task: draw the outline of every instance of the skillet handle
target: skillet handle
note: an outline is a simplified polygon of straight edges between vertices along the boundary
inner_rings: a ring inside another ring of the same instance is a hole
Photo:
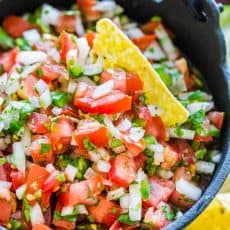
[[[202,1],[200,0],[183,0],[190,9],[192,12],[195,18],[200,21],[205,22],[206,22],[208,17],[204,10],[203,11],[202,5]],[[219,13],[223,11],[223,5],[221,3],[217,3],[214,1],[213,1],[216,7],[217,13]]]

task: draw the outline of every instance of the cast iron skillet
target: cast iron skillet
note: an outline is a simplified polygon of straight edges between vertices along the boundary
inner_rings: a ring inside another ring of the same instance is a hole
[[[226,54],[223,36],[219,27],[219,9],[214,1],[210,0],[178,0],[174,1],[170,0],[117,0],[125,9],[127,14],[132,18],[142,22],[148,20],[151,16],[156,15],[162,16],[165,22],[172,30],[176,35],[176,40],[177,44],[180,48],[200,70],[205,77],[209,88],[214,96],[215,102],[219,109],[226,113],[223,133],[221,138],[220,147],[223,156],[211,181],[199,201],[178,220],[169,225],[166,229],[171,230],[180,229],[185,226],[203,211],[213,198],[223,183],[230,169],[230,73],[227,68],[225,62],[225,54]],[[44,2],[50,3],[57,6],[67,6],[75,1],[69,0],[38,0],[34,1],[28,0],[0,0],[0,19],[7,15],[15,13],[20,14],[32,10]]]

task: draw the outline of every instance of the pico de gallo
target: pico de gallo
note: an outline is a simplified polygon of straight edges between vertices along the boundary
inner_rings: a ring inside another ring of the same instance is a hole
[[[218,141],[223,123],[224,113],[216,109],[212,96],[208,91],[198,70],[182,54],[173,42],[174,34],[163,23],[161,18],[155,16],[143,25],[133,21],[124,14],[122,8],[111,1],[77,0],[77,4],[73,5],[67,10],[60,10],[46,3],[32,13],[28,13],[22,16],[10,15],[5,18],[0,29],[0,45],[1,49],[0,62],[0,220],[1,228],[17,230],[22,229],[44,230],[55,229],[108,229],[112,230],[129,229],[161,229],[177,219],[199,199],[221,158],[221,154],[218,150]],[[105,68],[103,55],[95,58],[92,51],[96,34],[95,27],[97,21],[103,17],[110,18],[133,42],[140,50],[171,92],[189,112],[187,121],[174,127],[168,127],[161,118],[162,108],[147,102],[143,81],[137,73],[120,68]]]

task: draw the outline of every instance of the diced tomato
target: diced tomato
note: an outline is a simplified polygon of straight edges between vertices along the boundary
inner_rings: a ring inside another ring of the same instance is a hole
[[[47,178],[44,182],[42,186],[43,193],[44,192],[51,192],[51,191],[53,192],[57,186],[58,186],[62,183],[59,181],[58,181],[57,177],[59,173],[58,171],[53,171]]]
[[[42,70],[42,74],[41,78],[48,83],[49,83],[58,78],[62,76],[68,75],[67,74],[67,72],[64,66],[60,65],[52,64],[44,64],[40,69]],[[40,77],[39,75],[38,77]]]
[[[136,176],[136,166],[134,160],[131,158],[125,153],[124,153],[117,156],[113,159],[111,161],[111,168],[109,172],[109,179],[114,183],[119,186],[124,187],[128,187],[134,180]]]
[[[142,30],[146,33],[151,34],[153,34],[155,30],[158,26],[162,24],[160,21],[150,21],[141,26]]]
[[[151,122],[152,117],[149,110],[146,106],[140,105],[139,104],[137,113],[139,118],[144,120],[147,121]],[[141,94],[140,95],[138,90],[137,93],[136,92],[135,97],[139,97],[136,99],[134,100],[137,101],[135,100],[139,101],[139,98]]]
[[[155,35],[143,35],[142,37],[138,38],[136,38],[132,39],[133,43],[142,51],[146,50],[155,39]]]
[[[30,117],[27,123],[28,126],[33,133],[43,134],[48,132],[51,122],[47,115],[46,114],[36,113],[38,112],[33,112]]]
[[[211,136],[202,136],[196,135],[194,139],[195,142],[212,142],[213,141],[213,137]]]
[[[33,228],[32,230],[51,230],[51,228],[50,228],[44,224],[36,224]]]
[[[83,142],[84,138],[89,138],[89,139],[92,143],[98,147],[104,147],[108,145],[108,133],[107,128],[96,121],[86,120],[81,120],[78,125],[77,130],[74,132],[73,137],[76,141],[78,145],[81,149],[85,149],[84,148]]]
[[[47,178],[49,174],[44,167],[42,167],[36,164],[33,164],[30,168],[28,173],[26,182],[27,186],[27,193],[32,193],[32,194],[42,187],[42,186],[44,182]]]
[[[150,206],[157,207],[161,201],[167,202],[174,191],[175,189],[175,185],[172,181],[159,178],[155,177],[153,177],[149,179],[149,181],[151,190],[151,194],[149,200],[143,202],[147,205]]]
[[[173,180],[175,182],[180,179],[182,178],[188,181],[189,181],[193,178],[192,177],[191,173],[188,168],[184,167],[178,167],[174,173]]]
[[[11,178],[10,175],[12,171],[11,165],[8,163],[4,163],[6,164],[0,165],[0,180],[5,181],[10,181]]]
[[[15,65],[18,52],[19,52],[18,48],[15,48],[7,52],[3,52],[5,53],[1,54],[0,59],[0,65],[2,65],[5,72],[9,72],[14,65]]]
[[[224,112],[220,112],[214,111],[213,112],[209,112],[207,116],[207,118],[217,127],[215,128],[221,129],[223,124],[224,118]]]
[[[148,119],[146,123],[145,129],[147,133],[148,134],[154,136],[159,141],[166,141],[168,137],[167,138],[167,133],[166,128],[163,122],[159,116],[154,116],[156,117],[152,117],[149,121]]]
[[[136,167],[136,169],[142,168],[143,169],[145,165],[145,163],[147,159],[147,158],[144,154],[140,154],[134,158],[135,163]]]
[[[74,100],[74,105],[78,108],[85,112],[89,113],[100,114],[114,114],[127,111],[131,109],[131,102],[132,100],[130,96],[126,95],[121,92],[115,90],[110,93],[106,95],[96,99],[92,98],[93,91],[96,89],[92,86],[88,86],[83,89],[82,90],[81,85],[79,85]]]
[[[142,139],[137,142],[132,141],[129,137],[124,136],[124,141],[125,145],[129,151],[130,154],[134,157],[138,156],[140,153],[144,151],[145,147],[145,143],[143,139]]]
[[[1,209],[0,216],[0,224],[8,224],[11,216],[12,208],[12,203],[8,201],[1,199],[0,200],[0,211]]]
[[[102,191],[104,188],[103,179],[101,175],[97,174],[94,176],[93,176],[87,180],[87,182],[89,189],[91,195],[94,196],[99,195]]]
[[[57,24],[55,28],[58,33],[60,33],[64,31],[71,33],[74,33],[75,31],[76,23],[76,19],[75,15],[60,15]]]
[[[33,96],[37,97],[38,95],[38,94],[34,88],[34,85],[40,80],[32,75],[30,75],[26,77],[22,82],[20,87],[18,91],[18,95],[23,99],[28,99],[29,97],[33,97]]]
[[[34,28],[35,26],[27,21],[27,20],[21,17],[16,16],[12,15],[11,15],[9,16],[8,16],[4,19],[2,24],[4,29],[13,37],[17,38],[22,36],[23,32],[30,29]]]
[[[184,79],[186,86],[187,90],[190,91],[195,89],[196,87],[196,83],[192,77],[188,74],[186,74],[184,75]]]
[[[66,57],[68,52],[72,49],[76,48],[76,43],[75,45],[71,38],[71,35],[64,31],[63,31],[60,36],[59,38],[60,42],[60,54],[62,62],[66,63]]]
[[[109,229],[110,230],[121,230],[121,228],[120,224],[118,220],[116,220]]]
[[[93,47],[93,43],[95,38],[95,33],[91,31],[88,31],[85,35],[86,38],[89,46],[92,48]]]
[[[29,153],[30,151],[34,163],[42,164],[47,163],[51,163],[53,159],[53,153],[52,148],[51,141],[48,136],[44,135],[42,136],[36,136],[34,140],[32,142],[29,148]]]
[[[182,160],[182,156],[179,151],[178,153],[173,147],[169,145],[167,145],[164,149],[164,161],[161,165],[162,168],[166,170],[169,170],[181,160]]]
[[[23,184],[25,183],[25,178],[24,174],[18,171],[12,171],[10,175],[13,189],[14,191]]]
[[[84,181],[78,182],[71,184],[65,193],[62,193],[61,198],[61,202],[62,200],[63,205],[68,206],[66,205],[72,206],[78,204],[84,204],[88,198],[90,194],[89,193],[89,187],[87,182],[86,180]]]
[[[134,94],[135,91],[143,90],[143,84],[144,86],[143,82],[137,74],[133,73],[127,73],[126,77],[127,79],[127,93],[130,94]]]
[[[179,192],[175,190],[172,195],[170,201],[176,206],[182,209],[183,210],[185,210],[189,208],[193,205],[194,201],[188,198],[184,195],[179,193]]]
[[[80,10],[86,17],[88,21],[92,21],[96,20],[100,17],[100,13],[92,8],[96,5],[96,0],[77,0],[77,4]]]
[[[105,197],[100,197],[98,202],[97,205],[93,206],[89,206],[89,211],[91,214],[94,220],[98,223],[105,225],[106,227],[110,227],[118,217],[121,213],[121,209],[120,206],[115,203],[115,202],[107,200]]]
[[[156,229],[160,229],[166,226],[170,223],[166,218],[166,217],[162,209],[159,209],[155,211],[154,212],[153,207],[152,207],[150,208],[149,208],[145,214],[144,221],[145,223],[152,224]]]
[[[63,115],[67,115],[78,118],[79,117],[78,112],[76,109],[71,107],[72,106],[66,105],[62,108],[62,110],[61,114]]]
[[[72,123],[67,117],[63,116],[62,115],[59,119],[51,124],[51,131],[50,135],[52,143],[53,151],[56,153],[61,153],[66,150],[66,147],[69,147],[70,141],[71,143],[72,134],[74,130],[74,127]]]

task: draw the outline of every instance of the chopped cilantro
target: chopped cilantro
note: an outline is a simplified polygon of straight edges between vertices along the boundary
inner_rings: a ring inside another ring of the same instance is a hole
[[[104,117],[105,119],[104,115],[100,114],[96,114],[98,115],[93,115],[93,118],[99,122],[103,124],[104,124]]]
[[[147,179],[143,180],[141,182],[141,189],[140,189],[143,200],[148,200],[150,196],[150,185]]]
[[[155,165],[154,164],[153,158],[152,157],[148,157],[147,161],[146,162],[146,166],[145,168],[148,175],[148,176],[152,176],[156,174],[158,170],[159,166]]]
[[[154,53],[155,49],[152,47],[151,47],[147,49],[149,51],[147,52]]]
[[[205,158],[203,157],[205,157],[207,153],[207,149],[206,148],[202,148],[204,149],[201,149],[195,152],[195,155],[196,159],[201,160]]]
[[[111,143],[111,147],[114,148],[118,147],[122,145],[122,142],[120,140],[116,139],[112,139]]]
[[[144,141],[146,146],[157,144],[157,142],[156,138],[150,135],[147,135],[147,133],[144,137]]]
[[[138,98],[140,102],[144,105],[146,105],[146,102],[147,98],[145,94],[143,92]]]
[[[169,210],[169,209],[165,204],[163,207],[162,205],[162,210],[164,213],[167,220],[171,221],[175,219],[175,215],[173,211]]]
[[[13,219],[11,219],[10,222],[10,228],[8,229],[17,230],[22,230],[23,228],[22,223],[20,221]]]
[[[174,131],[177,137],[182,138],[184,133],[183,134],[182,128],[178,125],[177,125]]]
[[[82,76],[83,72],[83,68],[79,65],[77,64],[73,64],[69,66],[69,72],[72,77],[73,78],[77,78],[81,76]]]
[[[55,91],[51,92],[51,94],[52,104],[59,107],[63,107],[67,104],[68,98],[68,93],[64,92],[56,91]]]
[[[5,49],[9,49],[14,47],[14,41],[1,26],[0,28],[0,46]]]
[[[60,174],[57,174],[56,178],[59,182],[63,182],[67,179],[65,179],[65,175],[63,173],[59,173]]]
[[[83,140],[83,144],[84,148],[88,150],[89,151],[93,151],[97,150],[97,147],[90,141],[88,137],[85,137]]]
[[[145,125],[145,120],[138,118],[134,118],[132,121],[133,127],[144,127]]]
[[[38,76],[38,77],[42,78],[44,75],[44,71],[40,68],[39,67],[36,71],[36,73]]]
[[[191,102],[196,101],[200,101],[204,100],[204,93],[203,93],[199,90],[193,92],[188,96],[188,100]]]
[[[5,157],[0,157],[0,166],[5,164],[7,161]]]
[[[47,143],[41,143],[41,149],[40,153],[42,154],[47,153],[50,151],[51,147],[51,145]]]
[[[138,222],[131,221],[128,214],[123,214],[119,216],[118,221],[121,223],[129,225],[134,225]]]
[[[31,221],[30,220],[30,215],[31,207],[29,203],[26,199],[23,199],[24,209],[24,216],[27,222]]]

